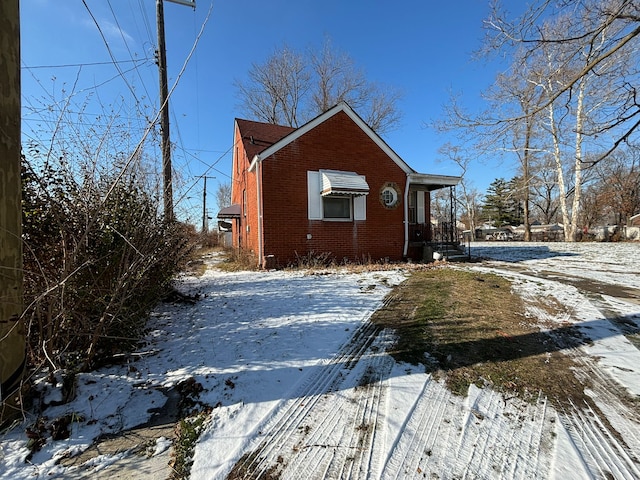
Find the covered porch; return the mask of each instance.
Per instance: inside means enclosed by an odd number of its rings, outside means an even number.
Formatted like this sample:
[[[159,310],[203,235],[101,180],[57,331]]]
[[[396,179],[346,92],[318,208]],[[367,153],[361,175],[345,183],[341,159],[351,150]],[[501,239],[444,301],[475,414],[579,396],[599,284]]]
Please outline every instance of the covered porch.
[[[236,247],[240,247],[241,245],[240,227],[241,211],[241,206],[238,204],[233,204],[220,210],[217,216],[219,230],[225,232],[229,232],[238,236],[235,238],[232,237],[231,244]]]
[[[446,252],[459,247],[459,242],[456,225],[457,215],[455,193],[455,187],[459,182],[461,178],[456,176],[434,175],[427,174],[411,173],[408,177],[405,194],[405,258],[417,261],[432,261],[434,252]],[[431,200],[430,193],[442,189],[448,189],[448,202],[442,219],[437,217],[435,225],[431,220]]]

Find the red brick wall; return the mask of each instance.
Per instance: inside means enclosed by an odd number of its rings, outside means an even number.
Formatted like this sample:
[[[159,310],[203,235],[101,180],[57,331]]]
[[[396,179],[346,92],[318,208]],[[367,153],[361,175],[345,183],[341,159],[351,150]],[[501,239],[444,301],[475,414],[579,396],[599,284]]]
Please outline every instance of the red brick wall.
[[[234,133],[234,148],[232,168],[232,203],[241,205],[241,217],[239,221],[234,221],[232,230],[233,234],[233,246],[242,248],[248,251],[257,253],[258,249],[257,203],[256,184],[256,173],[248,171],[252,159],[248,158],[244,149],[239,130],[236,125]],[[246,204],[244,201],[244,192],[246,189]]]
[[[305,255],[311,252],[321,253],[330,252],[337,259],[362,260],[388,258],[395,261],[402,258],[404,242],[404,192],[406,175],[343,111],[339,113],[263,161],[264,255],[275,255],[278,265],[286,265],[295,259],[296,254]],[[308,220],[307,199],[307,171],[317,171],[321,169],[352,171],[365,176],[370,189],[366,202],[366,220],[343,222]],[[398,185],[400,201],[395,209],[386,209],[379,200],[380,190],[386,182],[393,182]]]

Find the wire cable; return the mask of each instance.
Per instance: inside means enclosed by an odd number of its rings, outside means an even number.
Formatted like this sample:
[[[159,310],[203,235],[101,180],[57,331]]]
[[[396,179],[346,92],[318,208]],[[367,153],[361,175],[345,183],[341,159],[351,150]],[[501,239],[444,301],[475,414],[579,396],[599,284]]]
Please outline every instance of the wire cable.
[[[81,0],[97,28],[110,56],[114,66],[119,73],[122,79],[129,89],[131,93],[138,103],[139,104],[141,103],[136,94],[133,88],[125,77],[119,66],[116,62],[115,57],[104,34],[102,29],[100,25],[85,0]]]
[[[121,37],[129,55],[133,61],[134,57],[130,49],[126,38],[116,16],[112,6],[110,0],[107,0],[107,3],[111,12]],[[137,73],[147,97],[151,97],[150,96],[139,70],[136,67],[136,73]]]
[[[95,62],[79,63],[71,64],[49,65],[26,66],[23,61],[23,64],[21,68],[28,70],[35,69],[39,69],[50,68],[48,69],[57,68],[79,67],[92,66],[96,66],[111,65],[115,61],[107,61],[103,62]],[[138,59],[124,60],[118,60],[114,63],[120,64],[127,63],[144,63],[155,59],[149,58],[142,58]]]
[[[133,153],[130,155],[121,172],[116,178],[107,192],[103,200],[103,204],[107,200],[127,169],[139,153],[147,137],[155,125],[159,120],[161,112],[165,105],[163,104],[157,111],[153,120],[144,132],[143,136],[136,147]],[[204,29],[211,15],[213,7],[213,3],[212,3],[204,21],[191,49],[184,62],[181,69],[178,74],[174,83],[168,93],[165,103],[168,102],[182,77],[191,58],[204,32]],[[82,0],[86,4],[86,0]],[[189,190],[194,187],[192,186]]]

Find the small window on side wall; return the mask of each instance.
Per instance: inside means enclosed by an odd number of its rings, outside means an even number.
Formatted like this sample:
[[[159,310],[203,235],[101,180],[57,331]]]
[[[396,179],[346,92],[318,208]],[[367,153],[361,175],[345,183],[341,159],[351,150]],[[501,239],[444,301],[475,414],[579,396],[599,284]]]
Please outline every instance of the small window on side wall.
[[[390,210],[395,209],[400,205],[400,190],[397,184],[393,182],[386,182],[380,190],[380,194],[379,198],[380,202],[385,208]]]
[[[323,218],[331,220],[349,220],[352,218],[351,207],[352,202],[350,196],[325,196],[323,199]]]
[[[367,195],[359,191],[351,194],[333,195],[329,194],[325,195],[322,194],[323,184],[322,172],[318,171],[307,171],[308,215],[309,220],[341,221],[346,222],[351,220],[356,221],[366,221],[366,203]]]

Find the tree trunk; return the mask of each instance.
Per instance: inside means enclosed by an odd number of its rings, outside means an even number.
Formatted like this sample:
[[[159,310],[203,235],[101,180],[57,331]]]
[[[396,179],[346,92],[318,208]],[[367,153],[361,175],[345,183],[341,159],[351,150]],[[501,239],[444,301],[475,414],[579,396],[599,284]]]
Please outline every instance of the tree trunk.
[[[530,178],[529,159],[530,161],[530,148],[532,124],[533,120],[529,115],[526,122],[525,143],[523,157],[523,180],[524,188],[523,199],[524,231],[524,236],[523,238],[525,242],[531,242],[531,229],[529,215],[530,215],[529,208]]]
[[[575,161],[574,172],[575,179],[574,182],[574,194],[572,206],[572,219],[569,230],[569,236],[568,241],[575,242],[577,239],[577,235],[580,204],[582,176],[582,149],[583,137],[582,133],[584,109],[584,100],[586,84],[586,77],[582,77],[579,84],[579,93],[577,101],[576,114]]]
[[[553,103],[551,103],[548,108],[549,119],[553,144],[553,156],[556,168],[556,172],[559,195],[559,199],[562,215],[565,241],[568,241],[568,236],[569,216],[567,206],[566,189],[559,141],[557,127],[555,123],[555,113]],[[552,83],[550,79],[548,83]]]

